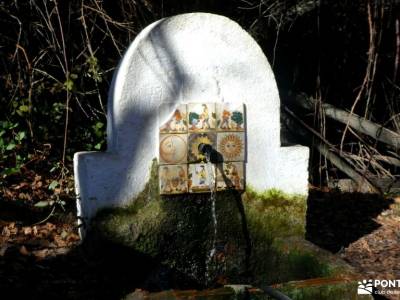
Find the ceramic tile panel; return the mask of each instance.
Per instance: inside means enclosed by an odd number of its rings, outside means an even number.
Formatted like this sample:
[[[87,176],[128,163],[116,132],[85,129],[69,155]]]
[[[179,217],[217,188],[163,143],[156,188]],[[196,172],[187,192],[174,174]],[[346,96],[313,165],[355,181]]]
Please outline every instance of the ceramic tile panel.
[[[183,104],[178,106],[171,115],[170,113],[171,109],[171,104],[167,103],[159,106],[159,119],[163,120],[164,119],[169,118],[166,122],[160,126],[160,133],[187,133],[188,128],[187,123],[187,105]]]
[[[188,139],[188,162],[191,163],[202,162],[206,162],[206,157],[202,154],[199,152],[198,147],[200,143],[208,144],[212,146],[215,150],[217,137],[216,133],[212,132],[205,132],[203,133],[190,133]]]
[[[185,163],[180,165],[159,165],[159,182],[160,194],[166,195],[188,193],[188,185],[187,166]]]
[[[209,165],[202,163],[199,164],[188,164],[188,187],[190,193],[196,193],[209,192],[211,191],[210,187],[215,188],[215,165]]]
[[[223,157],[223,162],[236,161],[245,161],[245,136],[243,132],[218,132],[217,137],[217,150]]]
[[[223,103],[217,103],[216,105],[217,127],[216,125],[218,131],[245,131],[245,113],[243,104]]]
[[[188,150],[187,141],[187,134],[160,134],[159,145],[159,164],[172,164],[187,163],[187,148]]]
[[[216,126],[216,122],[215,103],[192,103],[188,105],[188,126],[189,132],[202,132],[206,131],[215,130]]]
[[[216,187],[217,191],[219,191],[233,188],[237,190],[244,190],[245,186],[245,170],[243,162],[226,162],[228,163],[217,164],[216,169]]]
[[[164,195],[173,194],[211,192],[210,186],[219,190],[229,189],[228,185],[238,190],[243,190],[245,181],[244,170],[244,161],[246,156],[245,141],[245,116],[244,105],[225,103],[190,103],[177,106],[172,103],[165,103],[159,107],[159,120],[168,120],[159,127],[159,177],[160,193]],[[223,158],[223,163],[207,165],[205,156],[197,150],[201,143],[211,145]]]

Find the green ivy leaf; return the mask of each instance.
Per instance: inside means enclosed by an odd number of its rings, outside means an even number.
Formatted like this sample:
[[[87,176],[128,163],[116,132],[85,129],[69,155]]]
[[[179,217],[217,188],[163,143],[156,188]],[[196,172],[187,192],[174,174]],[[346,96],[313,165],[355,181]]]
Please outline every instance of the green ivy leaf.
[[[16,146],[17,145],[13,142],[11,142],[11,143],[7,145],[6,150],[10,150],[9,151],[14,149]]]
[[[19,111],[24,112],[28,112],[29,111],[29,107],[26,105],[22,105],[19,107]]]
[[[26,133],[23,131],[22,131],[18,133],[16,137],[17,140],[20,141],[24,139],[26,137]]]
[[[8,123],[9,125],[8,124],[8,129],[12,129],[16,128],[19,124],[17,123],[11,124],[13,123]]]
[[[50,190],[54,190],[59,184],[59,182],[55,180],[53,180],[50,184],[48,188]]]
[[[2,172],[1,173],[3,176],[3,178],[9,175],[11,175],[19,172],[20,170],[21,169],[14,167],[16,168],[7,168]]]

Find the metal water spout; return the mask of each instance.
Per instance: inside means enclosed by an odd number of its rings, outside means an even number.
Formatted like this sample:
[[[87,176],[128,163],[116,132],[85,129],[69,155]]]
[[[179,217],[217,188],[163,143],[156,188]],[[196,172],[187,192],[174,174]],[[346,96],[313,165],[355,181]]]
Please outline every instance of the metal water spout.
[[[221,153],[220,153],[212,147],[212,145],[204,143],[200,143],[198,146],[198,151],[206,157],[207,161],[215,164],[224,162],[223,161],[223,157]]]

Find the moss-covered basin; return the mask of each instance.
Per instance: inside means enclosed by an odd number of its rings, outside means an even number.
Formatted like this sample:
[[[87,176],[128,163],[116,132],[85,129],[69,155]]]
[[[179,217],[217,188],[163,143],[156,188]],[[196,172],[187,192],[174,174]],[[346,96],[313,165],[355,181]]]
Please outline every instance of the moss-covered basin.
[[[127,247],[153,258],[169,268],[176,270],[204,287],[238,283],[256,286],[281,283],[312,278],[330,277],[351,272],[348,266],[337,259],[313,246],[304,240],[306,205],[304,197],[288,196],[274,190],[262,194],[254,192],[250,187],[242,195],[235,191],[220,192],[216,194],[215,206],[217,226],[215,228],[212,210],[212,201],[209,194],[194,194],[183,196],[160,197],[158,191],[157,167],[153,166],[152,179],[139,197],[126,207],[102,210],[93,221],[93,231],[102,238]]]

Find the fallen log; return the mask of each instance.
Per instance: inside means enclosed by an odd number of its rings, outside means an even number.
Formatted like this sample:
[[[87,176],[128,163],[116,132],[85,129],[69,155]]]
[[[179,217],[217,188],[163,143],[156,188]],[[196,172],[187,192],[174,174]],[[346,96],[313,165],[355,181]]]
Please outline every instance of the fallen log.
[[[388,178],[370,177],[369,180],[374,183],[374,185],[378,187],[384,193],[391,195],[400,195],[400,178]],[[328,183],[328,188],[338,189],[343,192],[357,192],[360,188],[352,179],[334,179]],[[364,188],[361,186],[361,190]]]
[[[309,129],[309,126],[302,121],[291,111],[286,107],[285,107],[282,115],[283,123],[293,134],[298,135],[307,140],[312,144],[314,148],[318,151],[324,156],[335,166],[341,171],[351,178],[358,186],[360,192],[364,192],[381,193],[381,191],[371,183],[365,174],[361,174],[358,172],[348,163],[337,154],[336,154],[330,150],[332,146],[323,142],[319,137],[312,142],[312,138],[309,133],[305,128]],[[294,121],[301,124],[303,126],[298,126]]]
[[[398,151],[400,148],[400,134],[399,134],[380,125],[355,114],[351,114],[330,104],[321,102],[319,104],[315,99],[310,98],[303,94],[296,96],[296,104],[298,104],[302,107],[308,110],[313,111],[317,104],[321,105],[324,111],[326,116],[337,121],[342,123],[347,124],[354,129],[362,133],[372,137],[379,141],[391,146]]]

